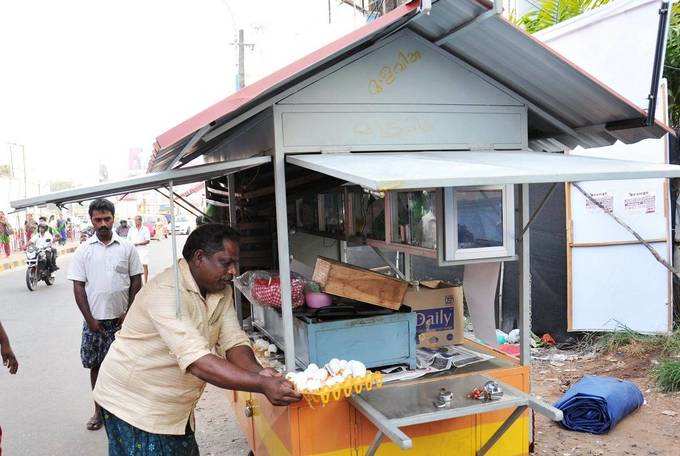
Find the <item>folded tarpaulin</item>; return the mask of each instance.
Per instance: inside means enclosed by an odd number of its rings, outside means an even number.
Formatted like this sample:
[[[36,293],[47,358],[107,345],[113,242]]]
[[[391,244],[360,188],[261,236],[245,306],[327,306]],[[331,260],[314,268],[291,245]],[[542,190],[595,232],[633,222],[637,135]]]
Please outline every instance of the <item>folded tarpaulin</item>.
[[[559,401],[555,403],[555,407],[563,411],[564,417],[562,421],[563,426],[571,430],[599,434],[607,433],[615,427],[617,423],[630,413],[640,407],[644,402],[644,398],[637,386],[630,382],[610,377],[586,375],[569,389]]]

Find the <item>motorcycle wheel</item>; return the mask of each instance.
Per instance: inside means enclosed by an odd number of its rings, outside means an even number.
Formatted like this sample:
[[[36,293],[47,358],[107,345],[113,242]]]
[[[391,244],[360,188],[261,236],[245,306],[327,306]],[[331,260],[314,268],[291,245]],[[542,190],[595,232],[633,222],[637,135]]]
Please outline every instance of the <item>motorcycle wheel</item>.
[[[53,285],[54,281],[54,276],[50,275],[44,278],[44,282],[49,286]]]
[[[37,283],[37,272],[35,267],[29,267],[26,271],[26,284],[28,288],[30,291],[34,291],[36,289]]]

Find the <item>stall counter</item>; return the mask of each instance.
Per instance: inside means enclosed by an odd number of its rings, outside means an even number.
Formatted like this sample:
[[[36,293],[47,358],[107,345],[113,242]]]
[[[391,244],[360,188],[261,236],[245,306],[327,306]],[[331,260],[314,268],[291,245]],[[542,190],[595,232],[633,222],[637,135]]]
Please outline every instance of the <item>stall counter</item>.
[[[373,424],[346,400],[332,401],[324,407],[310,405],[304,401],[285,407],[273,407],[263,395],[243,392],[229,392],[229,398],[232,403],[238,423],[251,448],[256,456],[311,455],[364,455],[378,431]],[[513,409],[505,409],[500,411],[473,415],[425,424],[404,427],[403,431],[413,439],[413,449],[404,451],[386,439],[375,454],[382,455],[474,455],[499,427],[511,413]],[[407,384],[431,382],[447,377],[453,378],[476,373],[482,373],[525,392],[530,391],[530,371],[528,366],[520,366],[516,359],[467,340],[465,344],[494,354],[495,359],[473,366],[457,369],[449,374],[423,378],[412,381]],[[524,412],[487,454],[507,456],[528,454],[529,444],[529,412]],[[404,382],[390,387],[398,388],[408,382]]]

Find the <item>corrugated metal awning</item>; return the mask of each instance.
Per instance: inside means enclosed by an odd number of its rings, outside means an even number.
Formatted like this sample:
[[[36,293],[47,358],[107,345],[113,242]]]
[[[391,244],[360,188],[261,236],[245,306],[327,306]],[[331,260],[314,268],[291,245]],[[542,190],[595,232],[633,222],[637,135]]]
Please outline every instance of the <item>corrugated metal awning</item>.
[[[535,150],[556,150],[566,146],[598,147],[611,144],[617,140],[631,144],[647,138],[658,138],[671,130],[659,122],[651,126],[644,125],[645,112],[561,56],[544,44],[520,30],[496,14],[491,3],[483,0],[439,0],[434,2],[430,15],[418,13],[419,2],[414,0],[259,81],[243,89],[157,137],[154,156],[149,165],[149,170],[163,170],[176,163],[180,154],[195,156],[210,153],[215,144],[202,141],[199,137],[221,128],[227,132],[271,106],[282,92],[402,28],[406,27],[485,74],[497,80],[526,99],[529,104],[529,136],[531,148]]]
[[[265,156],[206,165],[202,165],[149,174],[139,177],[58,192],[10,202],[11,206],[15,209],[20,209],[47,204],[64,204],[84,201],[97,198],[155,189],[163,186],[172,181],[175,186],[203,181],[230,174],[242,170],[267,163],[271,161],[271,157]]]
[[[504,184],[571,182],[597,180],[612,180],[675,177],[680,177],[680,166],[596,158],[573,155],[525,151],[442,151],[438,152],[356,153],[288,155],[286,159],[289,163],[360,185],[366,188],[379,191],[409,189]]]

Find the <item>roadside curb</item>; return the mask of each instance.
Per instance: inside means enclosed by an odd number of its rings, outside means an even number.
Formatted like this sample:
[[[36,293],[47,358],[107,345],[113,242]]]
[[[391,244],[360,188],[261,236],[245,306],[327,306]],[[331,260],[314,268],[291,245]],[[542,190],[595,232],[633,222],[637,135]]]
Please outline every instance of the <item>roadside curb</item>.
[[[6,262],[0,263],[0,272],[24,266],[26,263],[24,258],[20,260],[15,260],[10,262]],[[59,256],[70,253],[74,252],[78,247],[77,245],[75,246],[58,249],[58,254]]]

